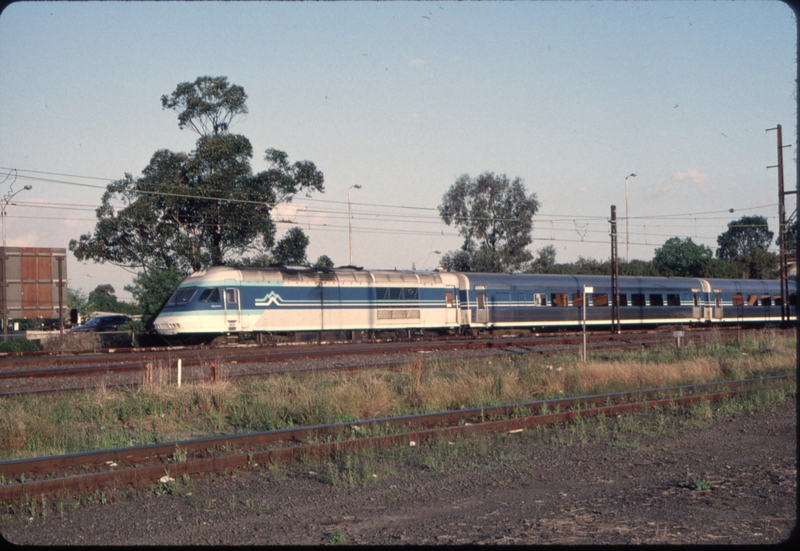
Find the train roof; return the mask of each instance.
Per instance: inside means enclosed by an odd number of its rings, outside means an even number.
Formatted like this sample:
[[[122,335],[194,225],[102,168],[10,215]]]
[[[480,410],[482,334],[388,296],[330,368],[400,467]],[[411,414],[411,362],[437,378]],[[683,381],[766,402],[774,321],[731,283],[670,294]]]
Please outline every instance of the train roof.
[[[425,284],[440,284],[446,279],[458,277],[466,282],[469,288],[484,286],[488,289],[510,289],[520,287],[549,289],[556,288],[579,291],[585,286],[610,289],[611,277],[607,275],[574,275],[517,273],[513,274],[495,273],[396,270],[368,270],[355,266],[331,268],[275,265],[267,267],[214,266],[194,273],[185,280],[183,286],[205,282],[232,280],[253,282],[288,281],[335,281],[382,285]],[[772,292],[780,286],[778,280],[734,280],[711,278],[683,278],[619,276],[619,286],[630,292],[636,288],[654,290],[682,290],[687,292],[703,288],[703,283],[722,292]],[[795,291],[797,282],[793,279],[789,281],[790,291]]]

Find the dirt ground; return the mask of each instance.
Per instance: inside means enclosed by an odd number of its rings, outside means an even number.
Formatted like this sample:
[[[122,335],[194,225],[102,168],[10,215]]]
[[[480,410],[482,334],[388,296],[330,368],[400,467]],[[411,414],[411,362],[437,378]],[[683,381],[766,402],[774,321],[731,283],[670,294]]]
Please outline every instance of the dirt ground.
[[[40,511],[32,518],[20,511],[0,510],[0,531],[9,542],[25,545],[110,545],[423,544],[775,544],[796,537],[797,501],[797,404],[791,401],[784,408],[759,413],[738,413],[666,436],[638,436],[625,443],[599,439],[569,443],[541,443],[523,435],[485,436],[482,453],[442,458],[421,447],[393,455],[407,459],[391,467],[375,459],[376,472],[350,486],[330,465],[296,465],[284,468],[254,467],[234,474],[197,477],[174,493],[160,493],[148,488],[126,493],[120,488],[109,493],[107,501],[51,509],[43,519]]]

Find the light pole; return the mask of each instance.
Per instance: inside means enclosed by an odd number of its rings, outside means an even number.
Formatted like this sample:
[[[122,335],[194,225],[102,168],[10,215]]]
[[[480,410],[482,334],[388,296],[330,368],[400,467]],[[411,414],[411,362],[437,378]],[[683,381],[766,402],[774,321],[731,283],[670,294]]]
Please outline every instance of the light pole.
[[[12,188],[10,187],[8,192],[3,199],[0,208],[0,215],[2,218],[2,233],[3,253],[2,251],[3,275],[4,279],[7,279],[7,264],[6,241],[6,209],[12,198],[20,192],[32,189],[32,185],[25,185],[22,189],[12,193]],[[4,342],[7,338],[8,316],[8,299],[7,294],[6,292],[2,293],[4,298],[2,307],[3,311],[3,336]],[[7,281],[2,281],[0,284],[6,285]]]
[[[421,268],[423,270],[424,270],[428,260],[430,258],[431,254],[437,254],[437,255],[441,254],[440,251],[436,250],[434,251],[430,251],[423,264]]]
[[[11,199],[19,193],[32,189],[32,185],[25,185],[22,189],[12,193],[11,188],[3,199],[2,206],[2,221],[3,247],[5,250],[6,244],[6,225],[5,221],[6,217],[6,209]]]
[[[352,225],[351,202],[351,188],[361,189],[361,185],[356,184],[348,188],[348,216],[349,238],[349,265],[353,265],[352,252]]]
[[[626,222],[626,262],[629,263],[630,261],[629,235],[629,225],[628,202],[628,178],[637,176],[634,172],[629,175],[625,177],[625,188]]]

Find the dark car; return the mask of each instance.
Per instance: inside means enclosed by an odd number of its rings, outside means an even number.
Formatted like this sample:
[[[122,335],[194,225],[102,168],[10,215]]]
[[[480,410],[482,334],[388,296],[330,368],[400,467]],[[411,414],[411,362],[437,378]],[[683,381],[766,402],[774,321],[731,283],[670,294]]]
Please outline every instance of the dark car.
[[[92,319],[83,325],[72,328],[71,331],[76,332],[92,332],[115,331],[121,326],[131,321],[130,317],[123,315],[102,315]]]

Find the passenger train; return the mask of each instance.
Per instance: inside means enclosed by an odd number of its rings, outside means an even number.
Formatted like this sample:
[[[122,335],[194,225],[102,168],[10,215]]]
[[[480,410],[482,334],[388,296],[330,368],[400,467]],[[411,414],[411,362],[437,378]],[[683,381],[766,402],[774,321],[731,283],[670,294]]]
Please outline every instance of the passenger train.
[[[611,327],[612,297],[611,276],[467,273],[439,271],[372,270],[349,266],[331,269],[286,266],[263,268],[217,266],[191,274],[177,289],[155,320],[155,329],[162,336],[187,342],[208,342],[218,337],[238,342],[252,338],[259,340],[353,339],[377,336],[406,336],[430,334],[474,334],[488,332],[535,332],[582,327],[584,317],[588,328]],[[779,281],[619,276],[619,322],[622,329],[661,325],[764,324],[781,322],[781,298]],[[796,281],[789,281],[789,321],[796,321]]]

